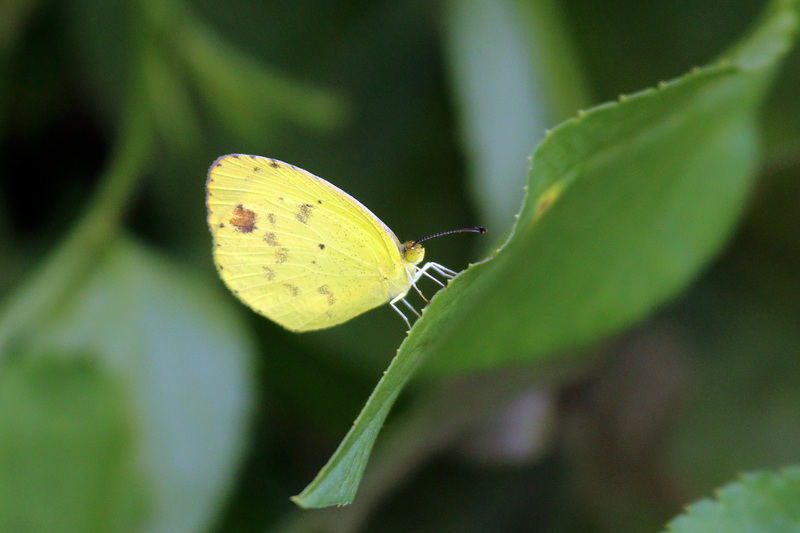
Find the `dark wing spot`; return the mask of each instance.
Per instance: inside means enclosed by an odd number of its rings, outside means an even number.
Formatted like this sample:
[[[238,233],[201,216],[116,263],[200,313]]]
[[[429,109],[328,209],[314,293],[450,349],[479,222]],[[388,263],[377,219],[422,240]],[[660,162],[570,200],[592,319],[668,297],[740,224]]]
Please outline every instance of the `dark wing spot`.
[[[289,253],[288,249],[284,248],[279,248],[276,252],[276,264],[281,264],[287,262],[289,257]]]
[[[321,243],[318,244],[318,245],[320,249],[320,250],[324,250],[325,248],[325,244]]]
[[[273,226],[275,226],[276,222],[276,214],[271,212],[267,214],[267,216],[269,223]]]
[[[280,168],[280,164],[275,160],[274,159],[270,159],[270,163],[268,164],[274,168]]]
[[[232,158],[237,159],[241,158],[240,157],[238,154],[234,154],[233,156],[232,154]]]
[[[299,291],[298,287],[288,283],[284,283],[283,286],[288,290],[291,295],[296,297],[298,295]]]
[[[317,203],[321,205],[322,204],[322,200],[318,200]]]
[[[300,204],[299,211],[296,215],[297,220],[304,224],[306,224],[310,216],[311,212],[314,206],[310,204]]]
[[[327,284],[318,287],[317,291],[321,294],[325,295],[327,298],[328,305],[331,306],[336,302],[336,300],[332,292],[329,288]]]
[[[272,232],[268,232],[264,235],[263,239],[266,244],[270,246],[276,246],[274,247],[280,246],[279,242],[278,242],[276,234]]]
[[[268,267],[264,266],[263,268],[265,276],[267,277],[268,281],[272,281],[274,280],[276,276],[276,272],[272,269]]]
[[[253,171],[256,173],[258,173],[260,171],[260,167],[254,165],[253,167]]]
[[[255,229],[256,217],[255,213],[251,210],[245,208],[240,204],[233,209],[229,223],[237,230],[243,233],[250,233]]]

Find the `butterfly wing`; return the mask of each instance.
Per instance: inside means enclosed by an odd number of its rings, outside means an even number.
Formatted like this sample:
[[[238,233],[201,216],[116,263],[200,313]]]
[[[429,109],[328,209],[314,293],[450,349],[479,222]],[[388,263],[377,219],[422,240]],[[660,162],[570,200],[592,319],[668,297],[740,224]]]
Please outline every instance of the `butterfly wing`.
[[[219,158],[210,168],[207,186],[208,223],[213,237],[215,261],[221,277],[234,293],[254,310],[291,330],[306,331],[333,326],[384,303],[392,296],[408,290],[410,282],[397,238],[380,220],[354,198],[324,180],[296,167],[276,160],[251,155],[230,155]]]

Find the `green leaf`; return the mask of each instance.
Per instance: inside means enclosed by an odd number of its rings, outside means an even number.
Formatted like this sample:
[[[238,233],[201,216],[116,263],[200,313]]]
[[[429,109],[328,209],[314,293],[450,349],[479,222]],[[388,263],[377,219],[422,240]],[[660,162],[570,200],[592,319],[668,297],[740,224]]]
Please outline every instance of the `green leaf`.
[[[780,60],[790,46],[797,22],[794,1],[774,3],[753,33],[724,60],[679,79],[589,111],[553,130],[534,153],[525,203],[512,236],[493,257],[468,269],[437,294],[409,335],[339,448],[314,480],[294,501],[303,508],[347,504],[353,499],[373,443],[397,395],[424,360],[429,375],[486,369],[516,363],[544,361],[555,352],[588,344],[632,324],[682,289],[722,246],[741,213],[758,161],[757,111]]]
[[[41,371],[10,378],[21,393],[36,400],[37,409],[18,411],[11,400],[0,402],[0,421],[12,419],[18,427],[44,425],[36,419],[64,412],[62,436],[44,439],[48,449],[27,448],[27,443],[43,440],[23,432],[3,433],[10,449],[28,449],[31,456],[46,454],[38,460],[16,463],[20,479],[35,475],[44,481],[31,488],[30,499],[70,514],[67,524],[104,519],[76,530],[127,530],[140,523],[147,529],[161,531],[195,531],[207,525],[223,503],[243,450],[253,393],[251,373],[252,348],[248,343],[246,331],[223,298],[189,273],[130,242],[116,242],[95,260],[79,286],[73,288],[59,306],[43,317],[30,337],[15,340],[17,349],[0,363],[0,376],[36,355],[43,360]],[[73,506],[75,487],[70,487],[70,478],[79,475],[75,482],[92,487],[113,487],[119,500],[141,502],[134,517],[115,514],[114,508],[82,519],[86,507],[101,508],[106,500],[102,490],[86,491],[82,506]],[[112,467],[102,469],[105,478],[81,480],[97,472],[83,472],[82,462],[95,460]],[[48,472],[37,466],[53,455],[62,459],[59,469]],[[132,461],[140,484],[125,483],[126,466]],[[93,372],[73,368],[77,353]],[[49,370],[60,358],[70,371],[58,372]],[[34,523],[36,516],[15,516],[16,523]],[[41,512],[41,508],[28,506],[18,512]],[[73,416],[78,409],[85,404],[86,416]],[[48,395],[38,393],[44,386],[52,390]],[[50,479],[50,474],[67,478],[62,481]],[[118,511],[130,511],[130,506],[120,505]],[[106,522],[126,527],[102,527]],[[75,389],[85,389],[75,400]]]
[[[792,466],[777,474],[767,472],[751,473],[744,475],[741,480],[730,484],[719,490],[715,500],[704,499],[690,505],[684,514],[673,520],[667,527],[666,531],[681,533],[701,532],[706,533],[739,531],[744,532],[796,532],[800,523],[800,467]]]
[[[499,233],[508,231],[520,206],[519,190],[524,186],[529,152],[543,137],[545,128],[570,116],[576,110],[590,103],[581,71],[577,66],[576,53],[564,30],[559,2],[551,0],[524,2],[517,0],[454,0],[448,3],[446,41],[457,102],[465,151],[469,154],[470,176],[475,202],[479,209],[481,223]]]
[[[632,324],[680,291],[721,248],[742,212],[758,163],[757,112],[778,62],[789,47],[797,14],[786,9],[774,12],[730,58],[650,90],[595,108],[553,130],[533,155],[528,195],[512,237],[494,258],[466,271],[457,281],[462,294],[454,305],[455,290],[430,306],[428,314],[446,315],[429,342],[439,344],[435,355],[427,358],[426,371],[440,374],[540,359],[559,351],[586,345]]]

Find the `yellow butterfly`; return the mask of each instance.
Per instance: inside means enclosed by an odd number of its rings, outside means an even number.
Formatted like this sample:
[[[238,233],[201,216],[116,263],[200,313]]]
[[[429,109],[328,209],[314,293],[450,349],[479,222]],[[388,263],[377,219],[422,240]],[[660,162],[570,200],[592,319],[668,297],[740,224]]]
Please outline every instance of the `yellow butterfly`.
[[[209,170],[207,185],[208,223],[213,237],[215,262],[220,276],[237,297],[257,312],[290,330],[302,332],[335,326],[388,301],[410,326],[408,319],[396,305],[401,301],[418,316],[417,311],[403,298],[424,274],[443,286],[428,270],[450,279],[457,273],[432,261],[417,267],[425,254],[420,242],[433,237],[456,232],[485,232],[485,228],[475,227],[441,233],[401,244],[390,229],[357,200],[325,180],[287,163],[258,156],[235,154],[218,158]]]

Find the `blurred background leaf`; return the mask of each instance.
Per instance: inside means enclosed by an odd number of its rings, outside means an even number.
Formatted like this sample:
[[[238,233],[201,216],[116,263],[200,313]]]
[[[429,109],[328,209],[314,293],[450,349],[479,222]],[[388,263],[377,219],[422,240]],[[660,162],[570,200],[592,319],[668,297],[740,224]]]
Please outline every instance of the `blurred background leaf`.
[[[144,524],[147,510],[147,486],[136,467],[135,432],[124,396],[124,386],[98,368],[89,353],[62,354],[32,351],[18,354],[19,359],[5,365],[0,384],[0,525],[6,531],[128,530]]]
[[[800,53],[788,56],[760,119],[762,156],[745,219],[726,250],[682,296],[627,333],[578,353],[555,355],[549,368],[514,368],[416,384],[400,397],[364,476],[365,491],[348,510],[303,514],[287,499],[309,481],[337,446],[405,335],[391,309],[379,309],[331,331],[293,336],[243,309],[225,292],[212,266],[203,191],[207,166],[220,154],[243,151],[279,158],[323,176],[359,198],[403,239],[476,223],[491,226],[484,240],[456,237],[429,245],[428,258],[459,270],[505,239],[521,201],[527,158],[544,131],[581,109],[650,87],[711,61],[737,39],[764,7],[764,2],[705,0],[701,2],[493,2],[486,18],[470,2],[302,1],[292,2],[14,1],[0,5],[0,325],[13,325],[0,349],[1,424],[28,424],[12,414],[69,419],[86,437],[77,444],[117,474],[110,480],[73,467],[86,459],[70,443],[59,472],[85,487],[86,501],[69,495],[53,509],[75,509],[71,524],[146,526],[154,518],[153,496],[169,471],[144,427],[125,425],[119,416],[141,421],[148,404],[129,387],[139,381],[153,387],[172,373],[158,365],[144,381],[134,370],[159,352],[138,342],[127,352],[131,367],[114,371],[104,362],[114,346],[104,341],[96,351],[67,349],[80,332],[120,332],[120,346],[141,330],[181,340],[163,360],[185,370],[166,382],[199,407],[214,387],[195,375],[215,376],[224,362],[239,361],[243,369],[226,393],[259,397],[251,411],[243,400],[226,447],[208,467],[184,414],[162,413],[182,439],[176,456],[211,479],[202,511],[179,498],[163,501],[164,522],[191,530],[251,531],[356,527],[371,531],[658,530],[687,503],[734,479],[738,472],[795,463],[799,447],[793,403],[800,385],[798,325],[800,122]],[[496,68],[485,86],[470,87],[464,77],[500,62],[525,72]],[[517,108],[526,120],[509,123],[507,142],[502,124],[477,118]],[[112,513],[89,516],[84,504],[105,494]],[[128,492],[112,499],[111,489],[127,479]],[[85,309],[80,322],[68,320],[67,309]],[[48,449],[58,449],[44,432],[34,433]],[[85,289],[111,279],[91,298]],[[204,357],[190,338],[208,343]],[[476,58],[475,44],[484,43],[485,56]],[[140,446],[131,464],[129,441]],[[451,406],[459,396],[477,400]],[[258,393],[244,393],[254,378]],[[226,431],[221,421],[207,435]],[[94,416],[96,433],[84,426]]]
[[[776,474],[762,472],[744,475],[742,479],[724,487],[716,494],[715,501],[703,500],[692,504],[685,513],[670,523],[666,530],[683,533],[697,532],[748,531],[793,531],[800,518],[800,469],[793,467]]]
[[[4,450],[0,479],[5,511],[0,518],[0,530],[115,530],[139,527],[156,531],[195,531],[211,521],[231,486],[236,465],[245,447],[245,436],[254,395],[251,382],[252,350],[246,330],[220,310],[230,308],[217,291],[202,292],[183,266],[170,264],[131,242],[112,243],[66,300],[37,326],[47,332],[6,344],[2,407]],[[56,504],[41,507],[42,497]]]

